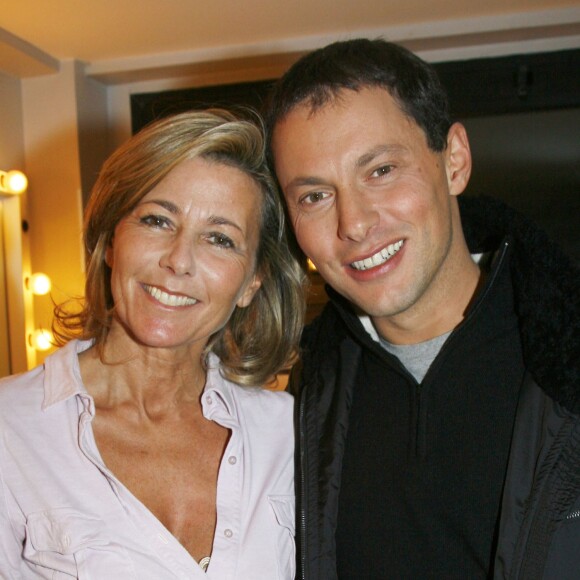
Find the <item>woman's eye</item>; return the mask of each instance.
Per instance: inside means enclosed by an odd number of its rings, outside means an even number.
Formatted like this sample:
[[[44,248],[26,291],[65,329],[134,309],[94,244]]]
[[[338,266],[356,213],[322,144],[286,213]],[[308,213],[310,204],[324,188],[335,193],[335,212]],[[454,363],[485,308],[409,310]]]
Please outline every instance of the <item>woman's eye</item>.
[[[321,191],[312,192],[307,194],[300,199],[300,203],[307,205],[312,205],[320,202],[324,200],[329,194],[325,192]]]
[[[222,233],[213,233],[209,235],[209,241],[213,244],[220,247],[227,248],[233,248],[235,245],[230,237]]]
[[[156,228],[162,228],[166,227],[170,225],[170,223],[168,219],[162,216],[154,215],[149,215],[142,217],[140,221],[144,224]]]

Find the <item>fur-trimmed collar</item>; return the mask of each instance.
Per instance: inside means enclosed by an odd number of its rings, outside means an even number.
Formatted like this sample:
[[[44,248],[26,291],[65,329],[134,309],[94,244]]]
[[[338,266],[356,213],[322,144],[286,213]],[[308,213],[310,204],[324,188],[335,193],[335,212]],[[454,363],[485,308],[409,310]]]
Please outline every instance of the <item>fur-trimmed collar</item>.
[[[476,253],[495,250],[506,236],[512,247],[510,264],[512,275],[517,315],[519,319],[523,350],[526,367],[543,390],[570,411],[580,414],[580,269],[532,222],[498,200],[487,197],[474,197],[465,195],[458,198],[464,232],[470,251]]]

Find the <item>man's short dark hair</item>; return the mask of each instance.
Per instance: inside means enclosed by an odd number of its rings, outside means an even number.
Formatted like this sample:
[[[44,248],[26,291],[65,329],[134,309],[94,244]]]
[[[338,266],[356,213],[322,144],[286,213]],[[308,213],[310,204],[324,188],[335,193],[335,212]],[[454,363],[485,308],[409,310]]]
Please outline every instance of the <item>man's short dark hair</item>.
[[[451,123],[447,96],[433,67],[402,46],[379,39],[356,39],[334,43],[309,53],[294,64],[275,85],[265,111],[266,126],[269,140],[276,125],[297,106],[305,104],[314,112],[335,98],[343,89],[358,91],[367,87],[378,87],[386,89],[407,116],[414,120],[426,135],[428,146],[435,151],[442,151],[446,148],[447,135]]]

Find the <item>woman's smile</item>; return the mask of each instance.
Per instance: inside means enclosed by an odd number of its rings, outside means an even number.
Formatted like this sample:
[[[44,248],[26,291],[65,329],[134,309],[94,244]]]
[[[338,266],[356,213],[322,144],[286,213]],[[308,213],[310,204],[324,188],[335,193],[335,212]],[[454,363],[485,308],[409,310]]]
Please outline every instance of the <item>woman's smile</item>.
[[[155,286],[143,284],[143,287],[147,293],[151,296],[158,302],[165,306],[176,307],[194,306],[198,301],[194,298],[181,294],[174,294],[163,290]]]

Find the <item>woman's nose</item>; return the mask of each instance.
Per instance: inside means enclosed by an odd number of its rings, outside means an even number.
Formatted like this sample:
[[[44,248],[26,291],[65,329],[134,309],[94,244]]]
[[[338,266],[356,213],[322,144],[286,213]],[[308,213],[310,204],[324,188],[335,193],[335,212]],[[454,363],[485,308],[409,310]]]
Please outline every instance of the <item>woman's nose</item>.
[[[193,275],[195,270],[194,247],[193,241],[187,236],[180,234],[173,238],[162,255],[160,262],[161,267],[169,269],[176,275]]]

